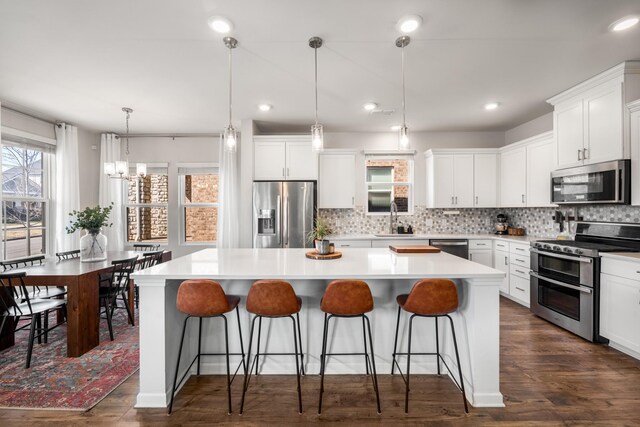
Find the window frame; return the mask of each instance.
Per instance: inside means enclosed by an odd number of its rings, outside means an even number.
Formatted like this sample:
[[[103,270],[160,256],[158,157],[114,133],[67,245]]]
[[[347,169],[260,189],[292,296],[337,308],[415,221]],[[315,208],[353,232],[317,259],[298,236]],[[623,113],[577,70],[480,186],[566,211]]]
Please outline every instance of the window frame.
[[[364,175],[365,197],[365,215],[370,216],[388,216],[391,212],[369,212],[369,194],[372,190],[368,189],[370,185],[377,186],[391,186],[392,198],[393,196],[394,187],[408,187],[408,208],[407,212],[398,212],[398,216],[409,216],[414,214],[415,164],[415,152],[385,152],[381,153],[371,152],[364,152]],[[395,170],[391,172],[392,182],[384,182],[368,181],[368,168],[367,164],[369,160],[405,160],[409,162],[409,166],[408,181],[404,182],[393,182]]]
[[[167,190],[168,194],[166,203],[133,203],[129,202],[128,191],[128,187],[129,181],[123,181],[123,198],[122,213],[124,220],[124,229],[125,233],[124,240],[124,245],[132,245],[136,243],[156,243],[166,247],[169,243],[170,235],[170,217],[169,213],[170,197],[170,184],[169,163],[146,163],[147,167],[148,175],[153,174],[153,169],[165,169],[165,173],[167,176]],[[165,240],[129,240],[128,221],[127,208],[153,208],[155,207],[165,208],[167,211],[167,236]],[[129,166],[131,179],[138,181],[136,176],[135,165],[130,163]]]
[[[190,207],[195,208],[199,207],[208,208],[217,208],[218,218],[220,214],[221,205],[219,201],[219,188],[218,191],[218,202],[212,203],[185,203],[186,190],[184,177],[187,175],[206,175],[210,173],[199,173],[195,172],[187,173],[181,173],[181,169],[215,169],[215,173],[220,177],[220,173],[219,163],[181,163],[177,165],[178,193],[178,205],[180,226],[179,227],[179,245],[184,246],[198,246],[217,247],[217,240],[213,241],[199,241],[191,242],[186,240],[186,208]]]
[[[4,260],[17,259],[21,257],[7,259],[7,245],[5,225],[5,202],[25,202],[42,203],[44,219],[40,227],[30,227],[28,218],[24,231],[26,232],[27,256],[43,255],[50,256],[52,249],[52,243],[56,237],[52,236],[51,217],[52,190],[53,158],[55,151],[55,141],[43,138],[30,138],[30,134],[23,132],[16,133],[17,140],[12,140],[12,129],[5,134],[8,128],[2,127],[3,131],[0,148],[13,147],[41,152],[42,174],[41,197],[17,196],[7,196],[0,190],[0,209],[1,215],[0,231],[2,238],[0,245],[0,257]],[[31,252],[30,236],[32,230],[41,230],[44,237],[42,244],[43,252],[35,254]],[[3,158],[0,158],[0,166],[3,166]]]

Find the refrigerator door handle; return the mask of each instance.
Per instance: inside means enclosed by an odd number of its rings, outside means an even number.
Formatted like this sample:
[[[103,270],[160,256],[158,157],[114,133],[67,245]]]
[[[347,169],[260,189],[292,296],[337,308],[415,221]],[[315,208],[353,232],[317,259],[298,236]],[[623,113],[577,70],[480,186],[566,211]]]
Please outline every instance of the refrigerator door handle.
[[[289,217],[289,197],[285,197],[285,204],[284,208],[285,214],[285,226],[286,226],[283,231],[286,237],[285,247],[288,248],[289,246],[289,234],[290,230]]]
[[[278,244],[282,244],[281,221],[281,196],[279,195],[277,196],[276,207],[276,218],[275,218],[277,229],[276,233],[278,236]]]

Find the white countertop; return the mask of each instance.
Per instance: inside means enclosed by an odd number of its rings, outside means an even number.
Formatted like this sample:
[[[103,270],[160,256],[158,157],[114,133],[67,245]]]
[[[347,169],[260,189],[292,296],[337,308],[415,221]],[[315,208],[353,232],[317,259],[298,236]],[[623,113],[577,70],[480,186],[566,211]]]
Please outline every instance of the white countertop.
[[[499,279],[504,278],[504,272],[445,253],[425,254],[398,254],[386,248],[365,249],[355,248],[340,249],[344,257],[334,260],[314,260],[306,258],[305,254],[309,249],[210,249],[202,250],[138,272],[132,275],[137,284],[144,285],[146,282],[169,279],[209,278],[222,280],[237,279],[362,279],[418,279],[422,278]]]
[[[609,258],[618,259],[626,261],[640,262],[640,253],[636,252],[605,252],[600,255],[604,258]]]
[[[549,237],[546,238],[526,235],[524,236],[516,236],[489,234],[455,234],[433,233],[431,234],[414,234],[409,237],[402,237],[402,235],[378,237],[374,234],[337,234],[328,236],[328,239],[333,241],[352,240],[393,240],[400,239],[409,241],[416,239],[449,239],[486,240],[500,240],[518,242],[528,243],[535,240],[544,239],[549,239]]]

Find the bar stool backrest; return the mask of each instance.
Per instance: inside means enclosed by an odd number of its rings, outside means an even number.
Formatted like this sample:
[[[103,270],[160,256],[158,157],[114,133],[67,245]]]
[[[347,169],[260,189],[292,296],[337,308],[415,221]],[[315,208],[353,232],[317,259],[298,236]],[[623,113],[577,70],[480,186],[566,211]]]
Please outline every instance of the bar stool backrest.
[[[415,283],[403,307],[407,311],[416,314],[429,316],[430,315],[444,315],[456,311],[458,307],[458,296],[456,287],[453,281],[446,279],[424,279]]]
[[[299,312],[300,306],[298,299],[290,283],[279,280],[258,280],[252,285],[247,296],[246,307],[247,311],[253,314],[265,316],[288,316]]]
[[[321,310],[324,312],[339,315],[360,315],[372,311],[374,307],[373,298],[369,287],[366,282],[357,280],[335,280],[328,285],[323,296],[321,303]]]
[[[45,259],[45,255],[37,255],[33,256],[0,262],[0,266],[2,267],[2,272],[18,268],[22,268],[37,265],[41,265]]]
[[[24,282],[23,278],[26,277],[26,272],[16,272],[12,273],[0,273],[0,290],[2,293],[0,296],[0,312],[5,312],[14,307],[16,313],[23,315],[32,315],[32,311],[31,302],[29,298],[29,293]],[[23,301],[23,303],[19,305],[19,301]]]
[[[185,314],[197,317],[204,317],[215,316],[229,312],[232,309],[221,285],[215,280],[187,280],[181,283],[177,293],[176,308]]]
[[[70,251],[60,252],[56,253],[56,257],[58,258],[58,261],[60,261],[72,259],[76,259],[80,257],[80,250],[72,250]]]

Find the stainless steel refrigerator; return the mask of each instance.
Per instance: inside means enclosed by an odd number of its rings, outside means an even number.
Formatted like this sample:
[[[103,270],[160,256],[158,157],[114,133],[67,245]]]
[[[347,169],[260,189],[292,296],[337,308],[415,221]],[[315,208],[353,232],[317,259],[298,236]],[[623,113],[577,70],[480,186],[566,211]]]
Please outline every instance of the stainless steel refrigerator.
[[[281,182],[254,182],[253,189],[253,248],[303,248],[314,246],[307,240],[307,235],[312,229],[314,223],[316,208],[316,183],[312,181],[285,181]]]

